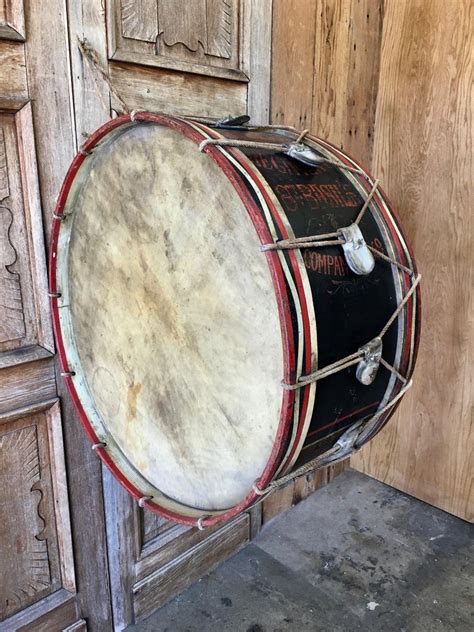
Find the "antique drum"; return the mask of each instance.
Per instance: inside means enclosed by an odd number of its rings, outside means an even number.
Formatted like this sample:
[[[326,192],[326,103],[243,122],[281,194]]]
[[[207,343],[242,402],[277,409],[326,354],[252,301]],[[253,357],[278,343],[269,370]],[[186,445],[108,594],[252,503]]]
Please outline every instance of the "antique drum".
[[[71,165],[54,214],[50,266],[50,292],[55,334],[64,378],[95,452],[142,505],[172,520],[202,527],[222,521],[249,507],[291,477],[349,455],[380,431],[409,385],[417,349],[420,315],[419,274],[398,220],[380,186],[355,161],[329,143],[289,128],[252,127],[245,116],[208,125],[200,121],[141,112],[111,120],[89,138]]]

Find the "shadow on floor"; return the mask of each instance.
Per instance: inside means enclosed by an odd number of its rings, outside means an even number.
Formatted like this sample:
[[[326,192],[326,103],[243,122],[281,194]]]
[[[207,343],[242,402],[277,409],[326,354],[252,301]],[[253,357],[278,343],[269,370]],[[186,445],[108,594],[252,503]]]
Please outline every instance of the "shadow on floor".
[[[251,544],[142,623],[127,628],[127,632],[282,632],[318,631],[331,632],[375,631],[392,632],[471,632],[474,628],[474,533],[471,525],[363,475],[349,470],[291,510],[268,524]]]

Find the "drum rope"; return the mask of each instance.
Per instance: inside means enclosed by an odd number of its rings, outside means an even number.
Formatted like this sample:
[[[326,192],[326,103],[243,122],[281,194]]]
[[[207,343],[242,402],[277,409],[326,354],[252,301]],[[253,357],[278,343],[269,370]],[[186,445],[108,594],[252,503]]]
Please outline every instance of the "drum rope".
[[[363,351],[358,351],[352,354],[314,372],[300,377],[297,383],[293,384],[288,384],[282,381],[282,385],[285,390],[295,390],[306,386],[340,371],[359,363],[360,359],[363,355]]]
[[[295,390],[309,385],[336,373],[358,363],[364,357],[365,353],[362,346],[358,351],[312,373],[305,375],[299,377],[297,383],[289,384],[282,381],[282,387],[286,390]],[[416,289],[421,279],[421,274],[418,274],[407,293],[394,311],[377,337],[382,339],[390,327],[402,311]],[[390,371],[402,382],[406,384],[406,379],[399,373],[397,369],[381,358],[380,362],[386,369]]]
[[[265,489],[260,489],[257,484],[258,481],[255,482],[252,489],[262,500],[275,490],[283,486],[287,483],[309,472],[316,471],[325,466],[345,458],[349,455],[349,450],[352,452],[357,439],[366,425],[375,421],[396,404],[413,385],[411,380],[405,384],[394,398],[379,410],[369,419],[362,425],[359,421],[354,429],[360,431],[352,437],[349,448],[341,443],[336,442],[334,446],[326,452],[293,471],[269,483]],[[349,428],[350,432],[354,428]]]
[[[279,143],[272,143],[253,141],[247,141],[223,138],[214,139],[209,138],[202,141],[198,147],[199,151],[203,152],[206,147],[210,145],[217,146],[256,149],[266,149],[278,151],[285,151],[288,145]],[[348,171],[367,177],[367,175],[360,169],[351,167],[339,162],[319,156],[314,157],[318,164],[329,164]],[[305,130],[300,134],[306,135],[309,130]]]
[[[106,103],[97,81],[97,74],[101,77],[108,87],[111,93],[119,103],[123,111],[124,112],[129,113],[130,109],[112,83],[108,73],[103,69],[96,50],[85,41],[78,38],[78,46],[82,56],[91,71],[91,76],[95,90],[104,108],[110,117],[110,105]]]
[[[262,245],[261,250],[263,251],[278,250],[295,249],[315,247],[320,247],[330,245],[341,245],[345,243],[343,239],[340,239],[341,233],[339,228],[337,231],[323,234],[283,240],[278,241],[274,243],[266,244]],[[378,178],[373,184],[371,190],[357,216],[354,223],[359,225],[369,207],[369,205],[379,186],[380,181]],[[325,241],[333,237],[338,237],[339,239],[332,241]]]
[[[367,244],[368,249],[372,252],[378,257],[387,262],[397,267],[402,270],[408,274],[412,277],[414,275],[414,271],[412,269],[389,257],[382,252],[375,248]]]
[[[309,129],[304,129],[304,130],[300,132],[298,137],[295,142],[297,143],[295,144],[300,144],[304,138],[309,132]]]

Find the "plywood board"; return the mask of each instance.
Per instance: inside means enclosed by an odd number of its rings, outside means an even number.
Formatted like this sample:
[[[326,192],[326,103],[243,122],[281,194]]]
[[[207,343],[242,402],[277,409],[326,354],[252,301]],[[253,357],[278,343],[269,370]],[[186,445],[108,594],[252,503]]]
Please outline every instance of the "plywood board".
[[[474,519],[472,395],[473,315],[472,176],[472,132],[470,124],[473,50],[472,44],[473,20],[472,3],[468,0],[451,1],[391,0],[386,3],[374,146],[373,172],[381,176],[384,187],[394,201],[414,248],[420,269],[424,276],[422,291],[423,329],[414,386],[403,402],[396,416],[380,434],[351,461],[354,467],[429,503],[470,521]]]
[[[346,150],[364,165],[370,164],[372,153],[373,130],[378,84],[383,11],[383,0],[319,0],[316,4],[312,118],[311,125],[313,132]]]

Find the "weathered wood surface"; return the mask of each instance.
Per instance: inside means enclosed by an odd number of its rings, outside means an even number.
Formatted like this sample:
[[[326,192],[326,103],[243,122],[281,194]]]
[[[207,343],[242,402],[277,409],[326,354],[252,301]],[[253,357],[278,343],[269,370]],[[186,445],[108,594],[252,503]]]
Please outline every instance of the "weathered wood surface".
[[[343,2],[336,0],[290,0],[274,0],[272,61],[272,122],[293,125],[300,129],[309,128],[311,132],[333,143],[351,153],[364,165],[370,165],[373,140],[373,130],[378,81],[383,9],[383,0],[347,0]]]
[[[26,5],[26,20],[28,27],[28,37],[25,46],[25,54],[29,93],[32,103],[41,198],[46,238],[48,242],[52,214],[56,203],[56,199],[69,165],[76,151],[75,128],[72,113],[72,96],[70,87],[69,44],[66,6],[61,0],[49,0],[41,5],[41,10],[35,2]]]
[[[171,562],[166,566],[136,584],[133,588],[135,617],[141,619],[149,615],[152,611],[161,606],[177,593],[183,590],[205,573],[209,572],[215,568],[221,561],[241,548],[249,541],[249,514],[243,514],[209,537],[202,543]]]
[[[45,361],[34,361],[23,365],[6,367],[1,370],[1,386],[0,413],[4,413],[19,408],[49,400],[56,396],[56,387],[53,360]]]
[[[271,99],[271,118],[272,124],[292,125],[303,130],[312,124],[315,35],[315,26],[316,4],[313,0],[274,0],[273,5],[272,66]]]
[[[0,536],[2,543],[2,601],[0,607],[0,619],[6,618],[51,594],[61,586],[57,544],[57,534],[54,528],[54,504],[49,473],[49,462],[47,428],[44,413],[11,421],[0,424],[0,473],[1,477],[0,498],[3,516],[0,525]],[[14,495],[9,491],[15,489]],[[41,511],[39,505],[42,500]]]
[[[2,298],[0,305],[0,353],[9,352],[12,357],[22,348],[35,345],[52,352],[53,346],[48,306],[46,271],[41,212],[39,199],[30,105],[27,104],[17,112],[0,114],[0,294]]]
[[[36,625],[41,618],[54,620],[55,615],[49,611],[65,603],[76,590],[64,462],[63,445],[58,403],[55,399],[19,409],[0,415],[0,467],[2,480],[1,503],[4,513],[0,528],[2,548],[2,573],[0,618],[7,618],[6,629],[19,629],[28,620]],[[49,603],[58,590],[62,596],[61,601]]]
[[[474,391],[472,382],[473,330],[471,325],[473,309],[472,182],[472,50],[473,12],[470,0],[448,1],[390,0],[386,5],[374,146],[373,171],[382,177],[384,187],[393,199],[413,244],[419,267],[424,276],[422,291],[423,307],[423,331],[413,389],[404,400],[396,416],[380,434],[352,460],[353,466],[414,496],[470,521],[474,519],[472,396]]]
[[[4,352],[0,354],[2,406],[7,419],[20,410],[27,411],[40,410],[57,392],[51,355],[52,347],[44,256],[43,231],[40,209],[43,209],[47,234],[59,188],[77,146],[71,108],[72,103],[68,27],[64,3],[53,1],[39,7],[34,3],[25,3],[27,34],[25,45],[0,42],[0,84],[3,97],[0,101],[7,124],[13,116],[14,133],[5,134],[8,170],[0,166],[2,205],[15,211],[9,245],[15,249],[17,259],[14,264],[4,260],[4,270],[19,277],[26,335],[15,345],[7,340]],[[52,523],[48,524],[48,539],[58,552],[62,588],[53,595],[42,599],[15,615],[8,621],[9,629],[62,629],[78,620],[78,607],[91,614],[91,629],[103,629],[111,619],[108,592],[105,546],[100,560],[100,522],[103,530],[103,511],[94,506],[94,494],[101,503],[100,468],[76,420],[67,415],[64,429],[67,451],[68,487],[65,480],[65,465],[59,408],[46,415],[49,455],[50,495],[54,495],[56,534]],[[69,519],[68,503],[76,531],[73,537],[80,589],[77,599],[70,532],[64,526]],[[39,160],[39,188],[35,176],[35,155]],[[96,468],[96,485],[93,470],[87,467],[88,459]],[[84,507],[88,507],[88,520],[84,521]],[[20,109],[28,97],[32,104]],[[99,561],[93,568],[90,564],[91,559]],[[16,158],[12,141],[16,140]],[[3,180],[7,170],[7,187]],[[63,412],[69,403],[65,398]]]
[[[347,459],[336,465],[327,467],[312,473],[306,474],[295,479],[273,494],[262,503],[262,520],[263,524],[295,505],[315,491],[323,487],[327,484],[348,467],[349,463]]]
[[[64,461],[64,451],[54,371],[53,344],[49,312],[43,227],[36,160],[36,150],[31,107],[27,81],[27,45],[0,41],[0,237],[0,435],[2,495],[0,594],[0,630],[31,630],[60,629],[77,619],[76,589]],[[15,25],[23,32],[23,2],[0,3],[0,38],[5,36],[5,20],[10,22],[9,38]],[[13,35],[16,40],[24,36],[17,30]]]
[[[149,543],[142,546],[136,566],[136,581],[140,580],[151,574],[155,570],[168,564],[205,540],[219,530],[222,526],[214,526],[201,531],[196,528],[191,528],[176,524],[168,523],[169,527],[165,536],[157,538]]]
[[[244,28],[248,33],[247,39],[249,50],[247,54],[244,50],[244,59],[249,68],[244,65],[244,69],[249,78],[247,98],[247,111],[253,124],[268,124],[270,113],[271,72],[272,12],[272,0],[251,0],[247,5],[244,15],[245,21]]]
[[[106,516],[106,530],[108,553],[108,569],[112,589],[110,595],[113,618],[113,629],[119,631],[133,621],[133,606],[131,598],[133,584],[136,580],[135,564],[140,552],[141,545],[137,531],[137,522],[136,515],[138,511],[137,504],[121,485],[117,482],[109,470],[103,465],[103,483],[104,505]]]
[[[25,54],[24,45],[18,43],[3,41],[0,38],[0,58],[2,61],[0,68],[0,84],[2,88],[0,94],[0,110],[7,110],[16,111],[26,104],[28,97],[28,91],[25,60]]]
[[[74,114],[76,142],[80,145],[93,132],[110,118],[110,99],[109,90],[105,82],[99,78],[82,57],[77,40],[84,41],[94,49],[103,68],[107,68],[106,18],[104,9],[101,3],[94,0],[68,1],[68,24],[71,53],[71,75],[73,84],[74,100],[73,116]]]
[[[372,157],[373,131],[378,83],[383,11],[383,0],[317,0],[316,12],[312,119],[310,127],[314,133],[353,154],[362,165],[370,166]]]
[[[173,0],[111,0],[108,6],[109,58],[119,61],[166,68],[184,73],[212,76],[247,82],[248,78],[244,71],[250,58],[242,52],[248,50],[247,39],[251,35],[249,19],[255,0],[188,0],[184,3],[178,3]],[[264,10],[269,1],[258,0]]]
[[[77,602],[74,595],[64,589],[60,589],[29,608],[15,615],[6,622],[4,624],[0,623],[0,631],[5,632],[50,632],[53,630],[60,630],[70,622],[76,621],[78,616],[77,607]]]
[[[185,115],[199,115],[219,118],[229,115],[236,115],[247,111],[247,84],[211,77],[203,77],[195,75],[188,75],[159,68],[149,68],[121,62],[110,62],[110,72],[114,85],[130,109],[134,109]]]

